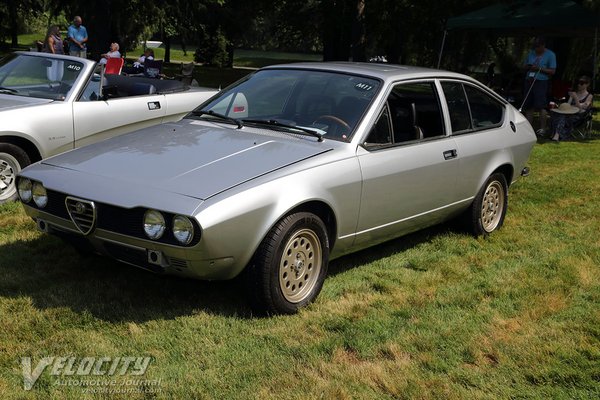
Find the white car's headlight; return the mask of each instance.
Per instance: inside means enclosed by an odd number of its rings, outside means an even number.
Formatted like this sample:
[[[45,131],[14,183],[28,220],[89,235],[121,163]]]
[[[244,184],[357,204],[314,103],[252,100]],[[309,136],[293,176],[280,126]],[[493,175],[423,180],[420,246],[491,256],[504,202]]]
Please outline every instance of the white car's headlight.
[[[39,208],[43,208],[47,205],[48,201],[47,191],[46,190],[42,184],[38,182],[34,182],[36,183],[33,183],[32,194],[33,199],[35,203]]]
[[[173,218],[173,227],[172,225],[173,234],[178,241],[182,244],[186,245],[190,243],[194,236],[194,227],[191,221],[185,216],[178,215]]]
[[[32,181],[27,178],[22,178],[19,180],[18,187],[18,192],[19,196],[22,201],[22,202],[27,203],[32,200]]]
[[[146,234],[150,239],[157,240],[161,238],[166,228],[166,225],[164,217],[159,211],[153,210],[149,210],[145,212],[144,219],[144,230]]]

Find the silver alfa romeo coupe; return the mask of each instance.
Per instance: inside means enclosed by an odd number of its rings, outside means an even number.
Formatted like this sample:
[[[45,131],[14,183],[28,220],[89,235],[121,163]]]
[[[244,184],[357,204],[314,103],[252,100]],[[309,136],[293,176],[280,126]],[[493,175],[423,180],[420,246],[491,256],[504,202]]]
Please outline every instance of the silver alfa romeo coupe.
[[[329,260],[455,217],[463,218],[477,235],[486,235],[500,228],[506,215],[509,186],[528,171],[526,163],[537,137],[524,117],[510,104],[478,82],[466,76],[450,72],[393,65],[348,63],[305,63],[263,68],[207,100],[181,121],[140,130],[43,160],[21,171],[17,189],[26,211],[42,231],[60,236],[78,246],[151,271],[209,280],[229,279],[243,273],[254,309],[269,313],[293,313],[313,300],[322,288]]]
[[[0,60],[0,204],[17,198],[16,175],[21,169],[31,163],[62,152],[111,137],[168,121],[177,121],[199,104],[215,94],[216,90],[191,88],[178,81],[104,74],[102,66],[93,61],[76,57],[34,52],[16,52]]]

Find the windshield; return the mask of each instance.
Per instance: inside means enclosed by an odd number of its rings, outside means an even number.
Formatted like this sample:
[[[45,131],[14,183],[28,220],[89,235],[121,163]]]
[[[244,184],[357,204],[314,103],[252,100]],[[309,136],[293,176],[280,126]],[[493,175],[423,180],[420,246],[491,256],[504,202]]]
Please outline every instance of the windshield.
[[[30,56],[18,54],[12,54],[0,60],[0,94],[9,94],[13,95],[58,100],[64,100],[78,76],[83,70],[83,63],[77,61],[61,60],[49,57]]]
[[[311,70],[289,69],[261,70],[240,83],[221,92],[217,98],[201,108],[201,110],[242,121],[245,125],[260,124],[274,129],[293,126],[313,130],[327,139],[349,140],[356,126],[364,114],[380,86],[380,82],[376,79],[341,73]],[[200,116],[196,112],[196,118],[213,118],[208,112]]]

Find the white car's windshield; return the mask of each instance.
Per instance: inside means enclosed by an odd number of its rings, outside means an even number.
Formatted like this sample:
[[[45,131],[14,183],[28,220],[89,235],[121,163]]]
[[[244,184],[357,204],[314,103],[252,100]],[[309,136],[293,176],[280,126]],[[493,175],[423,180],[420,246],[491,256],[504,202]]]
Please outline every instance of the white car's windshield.
[[[0,94],[5,94],[59,100],[64,100],[79,75],[83,70],[83,63],[76,61],[66,60],[49,57],[31,56],[19,54],[12,54],[0,60]]]
[[[350,140],[352,133],[381,86],[380,81],[368,77],[325,71],[294,69],[269,69],[260,71],[234,86],[221,92],[219,96],[208,104],[196,110],[195,114],[203,118],[220,117],[224,122],[236,120],[246,125],[260,125],[276,129],[283,129],[295,127],[302,131],[340,140]]]

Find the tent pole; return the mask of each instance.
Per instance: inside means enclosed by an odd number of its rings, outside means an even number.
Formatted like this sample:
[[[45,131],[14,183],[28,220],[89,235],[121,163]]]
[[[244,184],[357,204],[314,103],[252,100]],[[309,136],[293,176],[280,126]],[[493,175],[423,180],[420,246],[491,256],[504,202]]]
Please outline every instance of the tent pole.
[[[438,59],[437,68],[438,69],[440,68],[442,56],[444,48],[446,36],[447,36],[447,31],[445,28],[443,36],[440,50]]]

